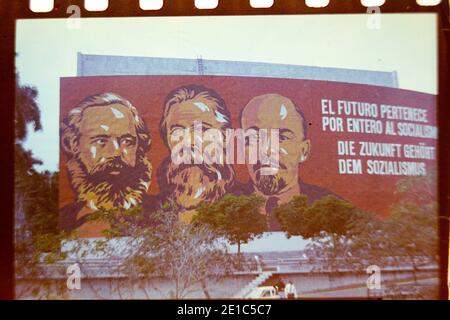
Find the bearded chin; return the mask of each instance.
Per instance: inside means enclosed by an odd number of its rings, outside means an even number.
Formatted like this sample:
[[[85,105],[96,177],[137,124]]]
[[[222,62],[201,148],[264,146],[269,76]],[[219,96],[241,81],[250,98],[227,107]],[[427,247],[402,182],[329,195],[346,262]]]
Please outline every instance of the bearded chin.
[[[118,175],[112,176],[106,171],[93,174],[89,174],[80,159],[72,159],[67,162],[68,171],[72,188],[76,194],[79,202],[84,202],[89,207],[94,210],[103,209],[107,210],[114,209],[127,209],[141,204],[143,196],[146,193],[151,182],[152,167],[146,156],[140,156],[135,167],[126,166]]]
[[[228,165],[220,165],[214,164],[210,165],[200,164],[196,165],[186,164],[177,165],[169,162],[166,168],[166,180],[171,191],[170,197],[174,199],[181,208],[188,210],[193,209],[197,207],[205,201],[209,202],[217,200],[224,195],[233,182],[234,178],[234,171],[232,167]]]
[[[265,195],[275,195],[285,188],[286,186],[286,182],[283,178],[279,177],[276,175],[261,175],[257,174],[256,179],[256,185],[257,189],[263,193]]]

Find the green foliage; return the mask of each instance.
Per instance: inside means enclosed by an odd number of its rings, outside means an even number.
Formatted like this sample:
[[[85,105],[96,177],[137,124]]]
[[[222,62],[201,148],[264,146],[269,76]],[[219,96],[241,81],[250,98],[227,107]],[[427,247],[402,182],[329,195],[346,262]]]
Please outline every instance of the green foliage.
[[[31,87],[19,85],[19,77],[16,72],[15,113],[15,136],[16,140],[15,147],[15,202],[16,222],[18,242],[25,236],[31,236],[35,239],[39,236],[49,234],[55,234],[59,231],[57,230],[58,216],[58,183],[59,177],[58,173],[51,173],[47,171],[41,173],[34,170],[34,165],[41,164],[41,161],[34,158],[31,151],[24,149],[22,143],[28,135],[27,129],[29,125],[32,125],[34,131],[41,130],[40,111],[37,102],[37,90]],[[40,248],[44,250],[50,250],[50,248]]]
[[[34,132],[42,129],[40,118],[40,112],[39,107],[36,100],[38,95],[38,92],[36,88],[28,86],[21,86],[18,73],[16,73],[15,107],[15,137],[17,141],[22,141],[26,138],[27,134],[27,127],[29,124],[33,125]]]
[[[436,212],[437,207],[435,205],[423,206],[419,206],[415,204],[407,203],[402,203],[392,207],[392,212],[386,222],[390,227],[388,231],[390,232],[392,237],[399,245],[407,250],[411,250],[416,251],[419,255],[423,250],[423,254],[428,253],[437,252],[438,235],[437,232],[438,222]]]
[[[16,293],[19,298],[24,295],[31,294],[37,298],[49,298],[52,290],[59,294],[61,293],[61,285],[55,281],[44,279],[45,265],[49,265],[66,258],[66,254],[60,251],[60,243],[66,236],[58,231],[58,188],[59,176],[57,172],[53,173],[47,171],[41,172],[36,171],[34,166],[43,163],[39,160],[34,158],[32,152],[23,148],[23,142],[28,135],[28,129],[30,125],[35,132],[42,129],[39,107],[36,100],[39,92],[33,87],[19,85],[19,77],[16,73],[15,110],[15,161],[14,165],[15,187],[15,272],[17,279],[31,279],[28,286],[24,286],[23,290]]]
[[[247,242],[262,235],[263,232],[267,230],[267,225],[265,216],[261,214],[261,208],[264,203],[264,199],[255,195],[247,196],[239,196],[227,194],[219,200],[215,202],[203,205],[197,209],[192,221],[194,225],[207,225],[224,237],[226,237],[231,244],[238,244],[238,250],[240,253],[240,244]]]
[[[34,236],[50,233],[58,233],[58,219],[59,215],[58,202],[59,180],[59,174],[46,171],[41,173],[34,172],[30,177],[30,189],[27,196],[31,198],[30,204],[26,212],[28,224],[31,231]]]
[[[415,270],[419,265],[438,261],[439,238],[438,229],[439,216],[437,210],[437,203],[435,194],[436,178],[434,171],[424,177],[410,177],[400,180],[397,185],[396,193],[399,197],[398,201],[393,205],[389,216],[380,220],[374,220],[370,227],[362,228],[358,236],[354,238],[352,251],[359,250],[359,255],[363,254],[376,264],[380,265],[405,263],[405,261],[412,264]]]
[[[60,252],[60,244],[62,240],[66,239],[66,235],[63,233],[46,233],[41,235],[37,235],[34,242],[35,248],[35,252],[32,254],[36,262],[39,261],[39,258],[44,257],[44,263],[49,264],[55,263],[60,260],[64,260],[67,256],[67,252]]]
[[[102,231],[102,233],[106,238],[110,239],[116,237],[120,237],[132,235],[136,232],[136,228],[138,228],[141,226],[145,226],[147,222],[145,217],[141,206],[136,206],[126,210],[117,208],[109,210],[99,210],[94,212],[87,217],[87,221],[100,221],[109,223],[110,228]]]
[[[304,195],[294,196],[292,200],[275,208],[274,213],[288,236],[299,235],[306,239],[318,236],[323,232],[332,235],[342,236],[348,232],[351,224],[355,223],[355,219],[359,218],[357,211],[353,205],[346,201],[332,196],[326,196],[309,205],[307,197]]]
[[[435,191],[436,183],[434,171],[427,177],[410,177],[400,180],[397,185],[397,192],[398,200],[391,208],[390,215],[383,218],[356,209],[346,202],[327,197],[308,205],[304,196],[298,196],[289,203],[279,206],[276,210],[278,216],[288,235],[298,235],[311,240],[305,251],[311,262],[321,270],[359,270],[363,271],[370,265],[377,265],[381,267],[411,267],[416,281],[416,272],[420,266],[438,262],[438,244],[439,246],[437,205]]]

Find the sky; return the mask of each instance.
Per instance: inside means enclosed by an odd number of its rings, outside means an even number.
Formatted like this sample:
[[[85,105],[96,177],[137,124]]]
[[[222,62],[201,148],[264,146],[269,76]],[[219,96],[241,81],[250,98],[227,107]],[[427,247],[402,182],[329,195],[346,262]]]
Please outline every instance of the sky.
[[[199,55],[204,59],[239,61],[247,61],[382,71],[397,71],[400,88],[433,94],[437,94],[437,52],[436,19],[434,14],[381,14],[379,29],[367,28],[368,15],[318,15],[203,17],[98,18],[81,19],[79,28],[72,28],[73,20],[66,19],[18,20],[16,28],[16,66],[20,76],[21,84],[35,86],[39,91],[38,101],[41,111],[43,130],[34,134],[31,129],[25,145],[44,164],[35,169],[55,171],[59,168],[59,77],[77,76],[77,53],[113,55],[196,59]],[[274,244],[278,249],[289,250],[300,249],[308,242],[297,236],[285,242],[282,233],[273,233],[242,247],[244,252],[263,251],[272,251]]]

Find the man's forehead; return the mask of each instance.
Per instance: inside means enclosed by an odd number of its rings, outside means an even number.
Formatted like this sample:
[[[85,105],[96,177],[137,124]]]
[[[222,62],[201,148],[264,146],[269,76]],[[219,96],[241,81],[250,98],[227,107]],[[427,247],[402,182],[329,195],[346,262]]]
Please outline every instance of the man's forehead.
[[[166,121],[170,125],[178,123],[189,124],[195,121],[203,121],[207,122],[212,125],[220,125],[224,123],[229,121],[225,116],[217,110],[217,106],[213,101],[206,99],[196,99],[192,100],[189,100],[173,106],[169,110]]]
[[[242,116],[242,122],[245,127],[257,126],[259,127],[262,125],[273,127],[288,128],[296,127],[301,128],[302,124],[302,120],[293,103],[287,99],[266,99],[268,100],[256,103],[251,103],[245,107]]]
[[[119,104],[112,104],[107,106],[95,106],[85,109],[80,124],[80,130],[84,132],[96,132],[98,131],[106,133],[116,131],[135,132],[135,124],[137,122],[129,108]]]

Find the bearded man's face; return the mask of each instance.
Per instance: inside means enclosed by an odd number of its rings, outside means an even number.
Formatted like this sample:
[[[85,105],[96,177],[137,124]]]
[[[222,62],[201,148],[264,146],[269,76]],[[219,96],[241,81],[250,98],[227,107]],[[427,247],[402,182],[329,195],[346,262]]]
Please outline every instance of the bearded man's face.
[[[193,209],[205,201],[215,201],[225,194],[228,187],[232,184],[234,177],[234,171],[231,165],[223,164],[223,156],[221,161],[208,161],[204,159],[221,159],[214,148],[210,148],[213,141],[225,155],[225,149],[222,139],[215,139],[208,134],[212,129],[224,135],[225,126],[229,120],[217,110],[214,101],[203,97],[198,97],[194,99],[185,101],[171,108],[166,117],[167,137],[168,145],[172,153],[180,142],[177,133],[183,133],[183,142],[192,154],[191,162],[187,164],[168,163],[163,173],[170,188],[173,197],[179,206],[185,209]],[[201,123],[201,145],[202,153],[198,148],[198,138],[194,134],[196,123]],[[202,163],[194,163],[197,151],[203,158]],[[190,139],[185,139],[188,134]]]
[[[101,207],[107,208],[118,207],[126,209],[140,202],[142,195],[149,187],[151,176],[151,166],[144,154],[140,154],[138,147],[138,134],[136,130],[136,121],[130,109],[120,104],[113,104],[106,106],[95,106],[85,109],[78,128],[79,130],[78,153],[77,157],[67,163],[71,176],[71,180],[80,200],[86,201],[89,206],[94,209]]]
[[[79,125],[79,129],[80,137],[79,141],[80,159],[84,165],[89,175],[96,175],[100,174],[104,175],[108,179],[124,174],[123,169],[136,166],[137,140],[137,135],[136,128],[133,121],[133,116],[130,110],[121,104],[114,104],[106,107],[102,106],[88,108],[84,111],[82,120]]]

